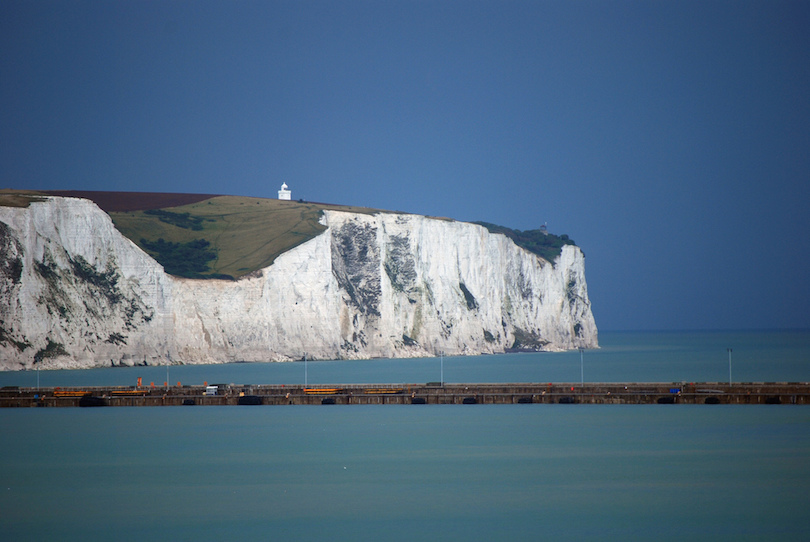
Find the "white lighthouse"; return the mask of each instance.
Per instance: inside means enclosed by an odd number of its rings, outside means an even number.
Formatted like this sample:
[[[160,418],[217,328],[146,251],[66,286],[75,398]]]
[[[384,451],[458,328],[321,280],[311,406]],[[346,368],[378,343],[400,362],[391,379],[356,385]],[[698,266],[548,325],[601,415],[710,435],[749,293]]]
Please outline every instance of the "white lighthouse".
[[[282,183],[281,188],[278,192],[278,199],[281,200],[291,200],[291,192],[288,188],[287,183]]]

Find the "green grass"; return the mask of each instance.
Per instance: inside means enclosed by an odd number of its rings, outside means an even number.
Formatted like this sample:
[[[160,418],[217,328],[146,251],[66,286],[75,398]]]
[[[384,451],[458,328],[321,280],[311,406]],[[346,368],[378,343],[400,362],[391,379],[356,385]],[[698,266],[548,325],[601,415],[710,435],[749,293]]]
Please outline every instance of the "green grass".
[[[208,278],[202,274],[210,271],[209,261],[216,259],[217,253],[210,247],[210,243],[203,239],[194,240],[187,243],[180,243],[168,242],[161,238],[154,242],[141,238],[139,243],[163,265],[166,272],[170,274],[191,278]],[[218,275],[210,278],[234,279],[229,275]]]
[[[232,196],[219,196],[197,203],[158,211],[110,212],[117,229],[160,262],[169,273],[194,278],[237,278],[271,265],[279,255],[315,237],[326,229],[318,221],[324,209],[340,210],[370,214],[378,211],[372,209],[270,199]],[[203,266],[182,266],[176,257],[182,252],[199,263],[203,261]],[[196,248],[202,253],[195,255],[188,252]]]

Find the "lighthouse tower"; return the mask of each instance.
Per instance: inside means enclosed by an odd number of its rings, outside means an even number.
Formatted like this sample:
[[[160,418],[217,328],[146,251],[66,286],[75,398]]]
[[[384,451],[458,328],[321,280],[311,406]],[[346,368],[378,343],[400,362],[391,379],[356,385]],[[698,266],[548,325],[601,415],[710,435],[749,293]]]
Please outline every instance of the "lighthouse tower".
[[[278,192],[278,199],[281,200],[291,200],[291,192],[285,182],[281,185],[281,189]]]

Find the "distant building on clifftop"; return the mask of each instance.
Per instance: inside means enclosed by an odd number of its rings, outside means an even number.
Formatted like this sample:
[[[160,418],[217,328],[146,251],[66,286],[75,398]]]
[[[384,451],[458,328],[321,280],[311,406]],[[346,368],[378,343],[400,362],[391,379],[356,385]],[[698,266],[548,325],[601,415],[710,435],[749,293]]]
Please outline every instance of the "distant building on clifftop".
[[[285,182],[281,185],[281,189],[278,192],[278,199],[281,200],[291,200],[291,192]]]

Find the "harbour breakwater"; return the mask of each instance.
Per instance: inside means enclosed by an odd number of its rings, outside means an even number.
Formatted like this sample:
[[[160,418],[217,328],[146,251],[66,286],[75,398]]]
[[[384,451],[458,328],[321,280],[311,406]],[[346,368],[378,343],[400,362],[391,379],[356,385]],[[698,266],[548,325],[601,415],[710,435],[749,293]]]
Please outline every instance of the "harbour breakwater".
[[[292,405],[428,404],[432,405],[465,404],[728,404],[766,405],[781,404],[803,405],[810,404],[810,383],[721,383],[715,382],[693,383],[509,383],[444,384],[436,382],[419,384],[368,384],[303,386],[299,385],[252,385],[218,384],[214,385],[136,386],[63,388],[59,387],[39,388],[7,387],[0,389],[0,407],[160,406]]]

